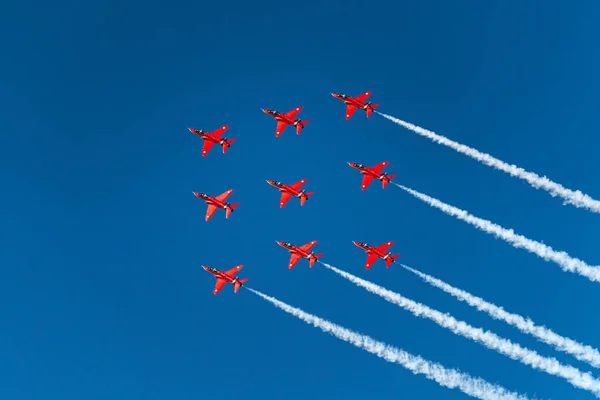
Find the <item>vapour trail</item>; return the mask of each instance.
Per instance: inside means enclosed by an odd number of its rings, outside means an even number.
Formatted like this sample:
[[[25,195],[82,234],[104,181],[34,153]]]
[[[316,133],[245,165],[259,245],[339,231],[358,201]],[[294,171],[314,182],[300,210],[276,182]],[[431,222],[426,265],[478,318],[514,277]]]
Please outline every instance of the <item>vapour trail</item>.
[[[387,119],[433,141],[451,148],[458,152],[466,155],[484,164],[509,174],[514,177],[527,181],[533,188],[546,190],[554,197],[560,197],[565,200],[563,204],[571,204],[579,208],[583,208],[600,214],[600,202],[578,190],[575,191],[568,189],[557,183],[552,181],[546,177],[542,177],[532,172],[527,171],[522,168],[504,162],[490,155],[451,140],[445,137],[392,116],[375,111],[375,112]]]
[[[466,211],[447,204],[439,200],[404,186],[391,181],[391,183],[433,207],[437,208],[446,213],[472,225],[481,230],[504,240],[516,248],[522,248],[537,255],[547,261],[552,261],[556,263],[565,271],[577,273],[595,282],[600,282],[600,268],[596,266],[590,266],[583,261],[572,257],[567,253],[563,251],[557,251],[542,243],[527,238],[521,235],[517,234],[511,229],[504,228],[488,220],[476,217],[470,214]]]
[[[307,323],[316,327],[323,331],[381,358],[391,363],[398,363],[416,375],[423,375],[428,379],[432,380],[445,387],[452,389],[456,388],[468,395],[483,400],[527,400],[526,396],[512,392],[500,386],[492,384],[480,378],[475,378],[454,369],[448,369],[437,363],[433,363],[405,351],[375,340],[370,337],[350,330],[291,306],[281,301],[250,288],[246,287],[250,291],[271,303],[275,306]]]
[[[399,264],[405,269],[415,274],[431,285],[440,289],[445,292],[479,310],[485,312],[493,318],[503,321],[549,345],[595,367],[600,367],[600,352],[596,349],[590,346],[579,343],[573,340],[562,336],[543,326],[538,326],[530,319],[517,314],[509,313],[501,307],[486,301],[463,290],[454,287],[443,281],[403,264]]]
[[[582,372],[576,368],[568,365],[563,365],[553,358],[542,357],[536,352],[521,346],[498,336],[492,332],[473,327],[462,321],[457,320],[449,314],[445,314],[404,297],[397,293],[391,291],[322,262],[324,266],[358,286],[362,287],[368,291],[381,297],[387,301],[397,305],[411,312],[418,317],[425,317],[459,335],[480,343],[489,348],[531,367],[565,379],[574,386],[591,392],[600,398],[600,383],[591,374]]]

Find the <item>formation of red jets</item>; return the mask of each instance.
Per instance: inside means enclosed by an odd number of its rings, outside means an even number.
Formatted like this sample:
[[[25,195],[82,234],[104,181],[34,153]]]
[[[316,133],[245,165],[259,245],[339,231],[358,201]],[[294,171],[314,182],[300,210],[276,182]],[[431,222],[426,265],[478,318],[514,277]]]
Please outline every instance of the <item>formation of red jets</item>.
[[[303,107],[299,106],[286,113],[262,108],[263,112],[272,117],[277,121],[275,136],[279,137],[288,125],[295,126],[298,136],[310,120],[302,120],[296,117]],[[317,239],[300,246],[295,245],[288,242],[276,241],[276,243],[290,252],[291,256],[288,267],[291,271],[300,259],[304,258],[308,260],[310,269],[323,254],[317,254],[311,250],[317,243]],[[194,128],[187,128],[191,132],[203,138],[202,156],[206,156],[214,144],[220,144],[224,155],[236,138],[228,139],[222,136],[230,126],[226,125],[212,132]],[[371,167],[353,162],[347,162],[350,166],[362,173],[362,190],[366,190],[374,179],[380,180],[384,189],[395,175],[382,172],[383,168],[387,166],[389,162],[385,161]],[[384,260],[388,269],[401,254],[393,255],[391,251],[386,251],[394,244],[393,240],[377,247],[362,242],[352,241],[356,246],[364,250],[367,254],[365,269],[369,269],[378,258]],[[295,183],[287,184],[273,180],[267,180],[268,184],[280,190],[281,194],[280,203],[280,209],[293,197],[297,197],[300,201],[300,205],[304,206],[306,200],[315,192],[308,192],[304,189],[299,189],[309,180],[303,179]],[[205,220],[209,221],[219,207],[224,210],[227,219],[239,204],[232,204],[225,201],[235,190],[231,189],[217,196],[213,196],[198,192],[192,192],[195,196],[205,201],[208,207],[206,213]],[[349,96],[345,94],[331,93],[333,97],[344,102],[346,106],[346,120],[350,119],[357,109],[365,110],[367,119],[379,105],[365,101],[373,92],[367,92],[355,97]],[[239,265],[224,272],[212,267],[204,266],[202,267],[216,278],[216,282],[213,293],[217,295],[227,282],[233,284],[235,294],[248,278],[241,279],[235,276],[244,266]]]

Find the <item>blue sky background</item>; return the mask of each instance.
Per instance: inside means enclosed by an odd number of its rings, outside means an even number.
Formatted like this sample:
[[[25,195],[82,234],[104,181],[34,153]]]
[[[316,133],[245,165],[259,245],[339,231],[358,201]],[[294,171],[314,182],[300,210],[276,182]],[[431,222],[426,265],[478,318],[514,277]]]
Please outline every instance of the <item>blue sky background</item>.
[[[290,272],[286,267],[290,255],[274,239],[302,244],[315,239],[327,262],[582,369],[590,368],[449,297],[398,267],[364,269],[365,253],[351,244],[352,239],[378,244],[393,239],[403,262],[587,344],[600,347],[600,286],[485,234],[391,187],[383,191],[376,181],[365,193],[360,190],[361,175],[345,161],[375,164],[387,159],[399,182],[595,264],[600,263],[597,250],[600,216],[574,207],[391,123],[377,115],[368,120],[362,111],[346,122],[343,104],[329,95],[332,90],[357,95],[370,89],[381,110],[600,198],[598,174],[598,94],[600,90],[597,17],[600,7],[596,1],[536,2],[413,1],[368,3],[361,1],[327,2],[127,2],[93,0],[84,2],[15,2],[5,6],[0,18],[4,57],[0,67],[0,177],[4,189],[0,210],[0,394],[3,399],[228,399],[242,395],[245,399],[366,398],[465,398],[462,393],[445,388],[309,327],[246,291],[234,295],[230,284],[213,297],[214,278],[200,268],[201,264],[227,269],[242,262],[248,285],[305,310],[432,360],[540,398],[592,399],[591,395],[557,378],[532,369],[385,302],[317,265],[312,271],[303,260]],[[199,190],[215,195],[233,187],[232,201],[242,203],[228,221],[220,210],[209,223],[204,222],[205,204],[190,193]],[[306,188],[317,192],[302,209],[294,198],[283,210],[278,207],[279,194],[264,179],[293,182],[307,177]],[[238,138],[226,156],[217,147],[202,159],[202,140],[186,130],[190,126],[211,130],[229,123],[227,136]],[[276,140],[275,122],[259,108],[287,110],[304,105],[300,118],[312,120],[299,137],[289,128]]]

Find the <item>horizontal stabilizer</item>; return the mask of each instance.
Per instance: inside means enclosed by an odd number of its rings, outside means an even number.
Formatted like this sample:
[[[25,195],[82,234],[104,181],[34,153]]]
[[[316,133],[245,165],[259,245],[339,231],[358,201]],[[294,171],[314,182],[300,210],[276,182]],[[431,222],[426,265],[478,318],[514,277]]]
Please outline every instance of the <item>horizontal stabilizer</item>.
[[[393,175],[388,175],[383,178],[382,181],[382,185],[383,189],[385,189],[387,185],[391,180],[393,178],[397,175],[395,174],[391,174]]]
[[[315,262],[316,262],[318,258],[322,257],[325,254],[318,254],[313,256],[312,256],[309,261],[309,267],[311,268],[313,267]]]
[[[301,131],[304,127],[306,124],[310,122],[310,120],[306,120],[304,121],[300,121],[296,127],[297,134],[299,135]]]
[[[234,283],[234,293],[237,293],[239,289],[243,284],[244,283],[248,281],[248,278],[244,278],[239,280]]]
[[[300,198],[301,206],[305,206],[304,205],[309,196],[313,195],[315,192],[304,193]]]
[[[226,212],[226,218],[230,218],[229,217],[235,208],[239,206],[239,203],[236,203],[236,204],[228,206],[225,210]]]
[[[371,115],[374,109],[380,106],[380,104],[373,104],[375,105],[371,105],[366,109],[366,113],[368,119]]]
[[[386,260],[386,268],[389,268],[394,261],[399,257],[400,257],[400,254],[396,254],[398,255],[394,255],[387,259]]]
[[[234,138],[232,139],[226,139],[222,145],[221,144],[224,155],[226,153],[231,144],[232,143],[236,141],[236,139]]]

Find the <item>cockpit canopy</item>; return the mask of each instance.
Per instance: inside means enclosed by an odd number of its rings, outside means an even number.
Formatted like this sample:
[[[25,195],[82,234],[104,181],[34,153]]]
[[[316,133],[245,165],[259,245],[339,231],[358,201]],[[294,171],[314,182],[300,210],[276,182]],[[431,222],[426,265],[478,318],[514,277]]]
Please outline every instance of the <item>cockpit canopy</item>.
[[[284,184],[282,182],[276,181],[272,181],[273,184],[277,186],[283,186]]]
[[[201,198],[206,199],[207,199],[211,196],[206,195],[208,194],[201,193],[199,194]]]
[[[349,97],[345,94],[339,94],[339,96],[343,98],[346,98]]]
[[[372,246],[368,244],[363,242],[359,242],[359,245],[366,248],[370,248]]]
[[[282,242],[282,244],[286,247],[293,247],[293,245],[291,243],[287,242]]]
[[[212,267],[207,267],[208,270],[212,272],[218,272],[218,270],[216,268]]]
[[[356,164],[355,163],[356,167],[361,168],[366,168],[366,166],[362,164]]]

